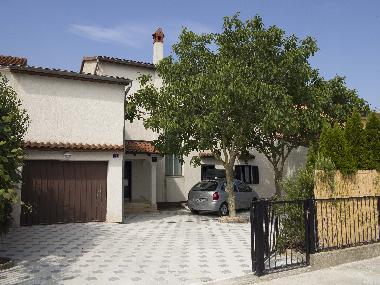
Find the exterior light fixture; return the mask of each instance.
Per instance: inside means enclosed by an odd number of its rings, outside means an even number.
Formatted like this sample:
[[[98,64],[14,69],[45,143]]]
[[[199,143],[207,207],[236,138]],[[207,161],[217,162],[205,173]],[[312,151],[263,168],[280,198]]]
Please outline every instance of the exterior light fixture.
[[[70,154],[72,153],[66,152],[63,154],[64,159],[70,159],[72,155]]]

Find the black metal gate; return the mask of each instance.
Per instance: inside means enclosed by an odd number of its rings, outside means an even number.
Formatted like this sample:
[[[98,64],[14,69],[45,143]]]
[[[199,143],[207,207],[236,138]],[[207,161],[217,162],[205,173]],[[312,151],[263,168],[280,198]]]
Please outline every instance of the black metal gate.
[[[315,247],[314,217],[315,213],[314,201],[310,199],[311,200],[279,201],[260,200],[253,203],[251,209],[251,243],[252,269],[257,275],[261,275],[267,272],[299,266],[305,266],[309,264],[309,254],[314,251]]]

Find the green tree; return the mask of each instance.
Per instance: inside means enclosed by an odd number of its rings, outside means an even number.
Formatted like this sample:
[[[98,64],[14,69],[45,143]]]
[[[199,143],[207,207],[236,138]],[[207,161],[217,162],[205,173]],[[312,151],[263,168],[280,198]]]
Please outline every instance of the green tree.
[[[252,141],[252,146],[265,155],[273,167],[276,192],[277,196],[281,195],[280,183],[283,177],[285,163],[292,150],[300,146],[307,146],[309,141],[313,139],[320,128],[320,118],[322,111],[321,91],[323,81],[319,76],[317,71],[310,66],[309,59],[318,49],[315,40],[309,37],[300,40],[293,35],[286,37],[284,31],[277,27],[269,27],[268,29],[262,28],[254,48],[261,51],[258,55],[247,59],[254,73],[258,74],[258,81],[263,87],[257,91],[257,112],[255,120],[257,122],[256,129],[258,139]]]
[[[380,172],[380,119],[376,113],[372,112],[368,117],[365,129],[366,145],[367,150],[366,153],[367,157],[366,158],[367,169],[376,169]]]
[[[246,59],[253,55],[253,50],[249,48],[248,42],[252,41],[253,32],[261,29],[261,19],[257,17],[243,25],[236,16],[231,18],[224,18],[223,32],[216,34],[204,34],[198,35],[183,28],[177,44],[173,45],[174,56],[166,57],[156,66],[163,83],[161,87],[156,87],[149,76],[140,76],[140,82],[142,89],[127,98],[126,110],[127,118],[131,120],[138,118],[143,119],[145,127],[160,133],[155,143],[158,149],[165,154],[189,155],[193,151],[198,152],[208,150],[213,154],[214,158],[224,166],[226,173],[229,215],[235,216],[235,202],[233,188],[234,166],[237,156],[246,151],[255,135],[255,122],[252,118],[257,106],[256,90],[265,86],[256,86],[259,81],[253,79],[248,69]],[[200,162],[198,157],[194,157],[192,162],[196,164]]]
[[[324,94],[323,99],[323,114],[324,120],[328,122],[332,126],[337,123],[341,125],[345,123],[347,119],[353,112],[355,110],[364,116],[368,114],[370,110],[368,103],[364,99],[360,98],[355,90],[350,89],[346,87],[345,77],[340,76],[336,76],[329,80],[323,82],[323,88],[322,93]]]
[[[12,205],[16,197],[14,190],[15,184],[19,182],[21,178],[19,168],[22,164],[24,154],[22,149],[23,141],[23,137],[26,131],[28,124],[28,117],[24,109],[22,109],[21,102],[17,99],[15,91],[9,86],[5,77],[0,74],[0,235],[6,233],[11,222]]]
[[[363,128],[363,125],[360,113],[355,110],[351,117],[348,118],[345,126],[344,131],[345,138],[348,144],[349,150],[353,155],[353,167],[356,169],[368,169],[368,166],[366,164],[366,143],[365,132]]]
[[[141,76],[140,81],[142,87],[140,91],[128,97],[126,111],[128,119],[143,118],[145,127],[161,133],[155,145],[164,153],[187,155],[192,151],[211,150],[216,160],[220,161],[225,167],[228,183],[227,190],[230,194],[230,207],[233,207],[232,179],[234,162],[239,154],[250,148],[255,148],[266,156],[273,167],[275,176],[276,194],[281,195],[280,182],[284,172],[285,162],[292,150],[300,146],[307,146],[309,142],[316,139],[322,128],[323,121],[327,118],[333,121],[347,110],[336,112],[330,105],[339,102],[351,102],[348,109],[351,114],[352,108],[362,101],[355,93],[346,88],[343,81],[325,81],[309,63],[309,59],[318,50],[315,40],[310,37],[300,40],[293,35],[287,36],[283,30],[275,26],[265,27],[261,18],[257,16],[244,22],[236,15],[232,17],[225,17],[222,33],[198,35],[185,29],[181,33],[178,43],[173,46],[174,55],[164,59],[156,66],[164,85],[158,89],[147,76]],[[234,208],[229,211],[234,215]]]
[[[319,145],[319,155],[324,158],[329,158],[338,170],[339,170],[344,174],[352,174],[357,170],[355,162],[354,155],[351,151],[349,144],[345,137],[345,133],[343,129],[337,124],[332,128],[326,124],[323,128],[320,138]]]
[[[257,24],[251,29],[247,23],[248,31],[243,33],[249,35],[247,40],[241,40],[240,48],[244,51],[253,51],[245,59],[245,69],[250,80],[247,85],[256,103],[250,120],[256,122],[255,135],[251,141],[251,146],[264,154],[273,167],[276,192],[277,196],[281,195],[280,183],[283,177],[285,163],[292,150],[301,146],[308,146],[319,137],[323,124],[327,119],[331,124],[338,123],[343,123],[355,108],[366,114],[368,110],[368,105],[363,99],[359,98],[355,90],[351,90],[345,86],[344,77],[336,77],[331,80],[327,81],[319,75],[317,70],[311,67],[310,59],[318,50],[316,41],[310,37],[299,39],[295,35],[286,36],[285,31],[275,26],[265,28],[260,18],[256,17]],[[244,23],[235,18],[235,26],[244,27]]]

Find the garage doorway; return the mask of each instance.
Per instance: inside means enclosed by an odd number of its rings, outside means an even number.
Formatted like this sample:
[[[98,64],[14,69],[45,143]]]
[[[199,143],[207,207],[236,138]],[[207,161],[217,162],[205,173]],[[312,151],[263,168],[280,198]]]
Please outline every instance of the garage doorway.
[[[21,200],[25,203],[26,207],[22,206],[21,218],[20,225],[48,224],[79,222],[102,221],[106,221],[107,193],[107,162],[60,161],[48,160],[31,160],[25,162],[22,174],[22,179]]]

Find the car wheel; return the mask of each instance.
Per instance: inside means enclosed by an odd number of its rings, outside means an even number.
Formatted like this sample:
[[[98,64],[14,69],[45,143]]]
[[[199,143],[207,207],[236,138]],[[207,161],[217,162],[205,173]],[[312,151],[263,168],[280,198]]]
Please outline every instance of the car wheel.
[[[199,211],[198,210],[190,209],[191,213],[195,214],[199,214]]]
[[[228,214],[228,205],[225,203],[224,203],[220,206],[219,211],[219,215],[222,216],[227,216]]]

